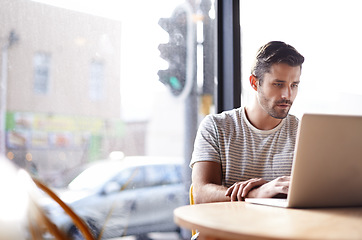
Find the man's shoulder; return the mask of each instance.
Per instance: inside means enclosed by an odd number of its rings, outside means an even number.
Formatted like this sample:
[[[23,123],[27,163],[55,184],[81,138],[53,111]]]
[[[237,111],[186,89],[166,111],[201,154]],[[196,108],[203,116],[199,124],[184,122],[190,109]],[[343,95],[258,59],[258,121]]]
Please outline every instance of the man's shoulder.
[[[237,119],[241,116],[242,112],[242,108],[235,108],[237,109],[227,110],[220,113],[212,114],[209,115],[210,119],[211,118],[219,120],[236,119]]]
[[[220,113],[207,115],[203,120],[201,125],[207,126],[211,126],[212,125],[217,128],[225,129],[230,128],[234,128],[240,125],[243,120],[242,119],[242,109],[240,108],[236,108],[238,109],[235,109],[224,111]]]
[[[288,117],[285,119],[290,123],[298,125],[299,121],[299,118],[292,114],[288,114]]]
[[[241,108],[237,108],[235,109],[224,111],[220,113],[215,114],[211,114],[205,117],[205,121],[211,121],[218,125],[221,124],[221,125],[228,124],[235,124],[239,123],[242,118],[242,110]]]
[[[286,127],[282,128],[288,131],[292,131],[296,134],[298,127],[299,123],[299,119],[294,115],[290,114],[289,113],[285,120],[284,126]]]

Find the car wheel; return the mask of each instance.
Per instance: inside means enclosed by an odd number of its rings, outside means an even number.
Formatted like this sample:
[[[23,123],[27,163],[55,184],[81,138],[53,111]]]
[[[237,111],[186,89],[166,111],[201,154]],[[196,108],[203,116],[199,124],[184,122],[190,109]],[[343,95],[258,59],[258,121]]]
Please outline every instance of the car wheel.
[[[72,225],[69,229],[67,234],[70,239],[75,240],[84,240],[84,237],[80,230],[74,225]],[[93,222],[94,221],[87,221],[87,224],[91,232],[94,237],[98,237],[99,233],[99,231],[98,229]]]
[[[140,234],[142,235],[137,235],[136,238],[136,240],[151,240],[153,239],[149,238],[147,234]]]

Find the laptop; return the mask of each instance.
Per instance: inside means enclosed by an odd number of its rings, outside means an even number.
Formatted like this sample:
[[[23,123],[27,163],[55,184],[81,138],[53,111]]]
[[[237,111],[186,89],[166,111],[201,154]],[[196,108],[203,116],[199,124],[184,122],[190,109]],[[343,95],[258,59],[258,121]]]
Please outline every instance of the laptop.
[[[290,208],[344,207],[362,206],[362,116],[331,115],[323,114],[304,114],[301,119],[298,130],[291,175],[291,181],[286,199],[272,198],[246,198],[245,201],[251,203]]]

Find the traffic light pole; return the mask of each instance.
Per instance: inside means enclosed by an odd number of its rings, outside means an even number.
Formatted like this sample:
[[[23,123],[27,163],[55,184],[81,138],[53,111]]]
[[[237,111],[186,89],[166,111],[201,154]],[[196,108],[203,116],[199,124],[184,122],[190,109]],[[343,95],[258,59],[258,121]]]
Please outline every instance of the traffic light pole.
[[[197,130],[198,116],[197,102],[196,67],[196,25],[193,18],[195,12],[190,2],[185,2],[174,9],[170,18],[161,18],[158,23],[163,29],[169,33],[169,41],[159,45],[160,54],[161,58],[165,59],[170,64],[167,69],[158,71],[159,79],[163,84],[170,89],[172,95],[184,103],[185,126],[184,139],[184,153],[185,165],[183,173],[183,178],[185,185],[185,193],[187,192],[191,183],[191,170],[188,166],[191,159],[193,148],[193,144]]]
[[[198,96],[196,80],[197,73],[196,54],[196,47],[197,43],[195,38],[196,34],[195,26],[189,26],[189,35],[194,37],[189,38],[188,47],[188,51],[189,63],[187,71],[187,81],[190,88],[184,102],[185,106],[185,125],[184,148],[184,156],[185,162],[184,179],[185,187],[188,193],[189,186],[191,185],[191,170],[188,166],[192,156],[194,141],[196,135],[198,124],[198,109],[197,102]],[[191,20],[190,23],[196,25]]]
[[[5,155],[6,150],[6,146],[5,142],[6,138],[6,126],[5,121],[6,121],[7,91],[7,69],[8,51],[9,45],[7,44],[2,48],[1,57],[2,55],[1,66],[1,80],[0,89],[1,93],[0,108],[0,154]]]

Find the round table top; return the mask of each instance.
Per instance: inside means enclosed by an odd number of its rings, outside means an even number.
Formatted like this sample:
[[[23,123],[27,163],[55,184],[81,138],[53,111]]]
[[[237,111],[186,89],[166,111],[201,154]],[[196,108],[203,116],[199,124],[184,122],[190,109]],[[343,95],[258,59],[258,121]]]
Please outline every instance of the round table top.
[[[197,229],[202,236],[212,236],[204,239],[246,239],[250,240],[255,239],[356,239],[362,239],[362,208],[329,208],[307,209],[290,209],[266,206],[242,202],[226,202],[183,206],[174,210],[174,220],[179,226],[190,229]]]

